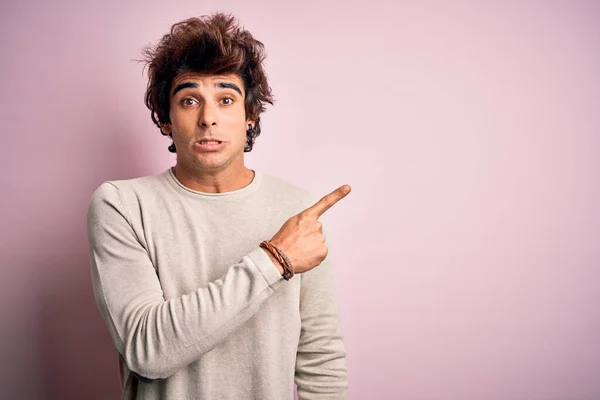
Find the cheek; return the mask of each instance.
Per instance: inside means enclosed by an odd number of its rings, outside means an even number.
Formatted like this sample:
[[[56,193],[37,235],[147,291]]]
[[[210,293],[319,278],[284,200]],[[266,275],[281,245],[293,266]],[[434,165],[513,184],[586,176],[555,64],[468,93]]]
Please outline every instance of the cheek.
[[[236,112],[235,115],[231,115],[227,116],[227,125],[231,135],[235,140],[244,141],[245,143],[246,137],[246,132],[248,128],[248,125],[245,118],[245,114],[242,109],[242,112]]]
[[[194,117],[191,113],[183,113],[171,112],[171,125],[174,132],[179,136],[190,136],[194,131],[196,123],[196,119]]]

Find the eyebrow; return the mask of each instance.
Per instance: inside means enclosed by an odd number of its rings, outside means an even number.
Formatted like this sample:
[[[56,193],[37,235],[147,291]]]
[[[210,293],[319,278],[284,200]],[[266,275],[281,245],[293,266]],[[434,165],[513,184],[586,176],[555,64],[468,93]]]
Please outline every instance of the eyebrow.
[[[243,97],[243,95],[241,89],[236,84],[229,82],[219,82],[215,85],[218,86],[220,88],[227,88],[232,89],[236,91]]]
[[[242,92],[239,86],[234,83],[228,82],[218,82],[214,85],[217,87],[227,89],[232,89],[236,91],[242,96],[243,96]],[[183,82],[176,86],[173,92],[172,96],[175,96],[176,93],[184,89],[189,88],[198,88],[198,84],[197,84],[193,82]]]

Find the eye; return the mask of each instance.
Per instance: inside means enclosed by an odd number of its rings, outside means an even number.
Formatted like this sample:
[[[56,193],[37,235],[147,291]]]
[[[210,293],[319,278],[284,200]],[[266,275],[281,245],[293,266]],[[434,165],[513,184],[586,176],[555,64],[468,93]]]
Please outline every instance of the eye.
[[[233,104],[234,100],[233,98],[229,97],[224,97],[221,101],[224,103],[222,104],[228,105]]]
[[[184,98],[179,102],[184,106],[192,106],[197,102],[196,99],[188,97]]]

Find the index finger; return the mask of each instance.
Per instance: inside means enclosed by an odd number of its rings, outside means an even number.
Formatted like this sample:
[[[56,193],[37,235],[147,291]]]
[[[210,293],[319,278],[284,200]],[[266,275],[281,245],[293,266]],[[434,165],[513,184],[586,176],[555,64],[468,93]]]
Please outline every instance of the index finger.
[[[350,185],[344,185],[323,197],[317,202],[312,206],[306,209],[303,213],[313,215],[318,218],[326,211],[350,193],[351,189]]]

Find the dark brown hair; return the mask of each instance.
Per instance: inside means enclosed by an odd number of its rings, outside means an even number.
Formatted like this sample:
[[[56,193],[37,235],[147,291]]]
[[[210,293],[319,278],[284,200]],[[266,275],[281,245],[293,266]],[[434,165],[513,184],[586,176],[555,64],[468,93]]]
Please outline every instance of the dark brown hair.
[[[236,73],[244,83],[246,117],[255,120],[255,127],[247,131],[245,152],[251,151],[255,140],[260,133],[260,114],[265,111],[266,103],[273,104],[273,98],[262,63],[265,58],[264,45],[253,37],[249,32],[238,25],[234,16],[228,14],[216,13],[208,16],[190,18],[173,25],[169,33],[163,36],[157,44],[148,46],[142,50],[142,61],[146,63],[149,79],[145,99],[146,106],[150,109],[152,121],[161,129],[161,125],[170,123],[169,113],[170,107],[170,91],[173,80],[180,74],[191,72],[214,75]],[[169,147],[170,151],[175,152],[174,144]]]

